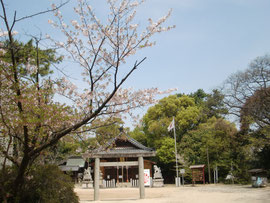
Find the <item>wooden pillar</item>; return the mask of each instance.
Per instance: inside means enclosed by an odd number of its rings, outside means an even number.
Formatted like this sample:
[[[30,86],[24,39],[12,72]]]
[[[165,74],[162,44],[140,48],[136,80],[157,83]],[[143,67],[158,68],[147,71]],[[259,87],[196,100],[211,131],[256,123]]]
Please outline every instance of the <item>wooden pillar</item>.
[[[140,195],[140,199],[144,199],[145,198],[145,194],[144,181],[144,162],[143,157],[138,157],[139,171],[139,185]]]
[[[122,173],[122,186],[124,182],[124,166],[122,166],[122,171],[121,169]]]
[[[204,166],[203,169],[203,184],[205,184],[205,175]],[[210,182],[209,183],[210,185]]]
[[[195,176],[194,178],[195,173],[194,175],[194,169],[190,169],[192,170],[192,184],[194,187],[195,181]]]
[[[99,199],[99,189],[100,173],[100,160],[99,158],[95,158],[95,162],[94,177],[94,201],[98,201]]]
[[[119,184],[119,170],[118,172],[119,168],[117,165],[117,184]]]
[[[129,182],[128,179],[129,181],[128,176],[128,166],[126,166],[126,173],[127,179],[126,177],[126,182]]]

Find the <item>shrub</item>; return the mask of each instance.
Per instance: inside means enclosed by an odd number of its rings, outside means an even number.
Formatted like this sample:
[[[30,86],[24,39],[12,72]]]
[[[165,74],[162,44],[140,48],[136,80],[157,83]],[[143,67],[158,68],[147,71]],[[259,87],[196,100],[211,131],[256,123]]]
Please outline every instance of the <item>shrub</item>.
[[[23,189],[20,194],[19,202],[31,202],[36,203],[34,202],[47,203],[47,202],[54,203],[78,203],[78,198],[74,192],[74,184],[69,176],[65,175],[62,171],[59,170],[57,166],[53,165],[40,165],[31,168],[27,174],[27,176],[25,179],[25,183]],[[16,173],[16,169],[10,169],[4,178],[0,173],[1,179],[5,181],[5,191],[12,194],[11,179],[14,179]],[[2,197],[0,197],[0,201],[4,201]]]

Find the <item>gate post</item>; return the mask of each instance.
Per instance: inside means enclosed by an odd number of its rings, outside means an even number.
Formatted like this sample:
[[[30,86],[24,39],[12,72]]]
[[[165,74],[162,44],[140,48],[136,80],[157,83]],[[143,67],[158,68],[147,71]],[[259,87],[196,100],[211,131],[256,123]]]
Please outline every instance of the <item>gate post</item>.
[[[100,160],[99,158],[95,158],[95,162],[94,177],[94,201],[98,201],[99,199],[99,184],[100,176],[99,178],[100,174]]]
[[[145,194],[144,179],[144,162],[143,157],[139,156],[141,157],[138,157],[139,171],[139,185],[140,195],[140,199],[144,199],[145,198]]]

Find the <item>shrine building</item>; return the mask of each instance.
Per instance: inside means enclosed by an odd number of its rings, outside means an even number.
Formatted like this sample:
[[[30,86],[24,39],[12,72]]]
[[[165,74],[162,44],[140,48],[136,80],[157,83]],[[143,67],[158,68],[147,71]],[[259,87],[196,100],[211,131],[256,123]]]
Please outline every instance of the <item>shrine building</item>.
[[[144,169],[149,169],[150,173],[150,177],[152,177],[152,165],[155,163],[144,158],[153,157],[157,154],[153,149],[146,147],[140,143],[123,132],[121,132],[118,136],[110,140],[106,145],[94,150],[90,153],[83,154],[84,159],[94,159],[95,161],[92,165],[94,169],[94,200],[99,200],[99,190],[101,183],[104,179],[106,181],[115,180],[116,187],[127,186],[131,186],[131,180],[138,180],[138,184],[140,192],[140,197],[142,200],[145,196],[144,183]]]

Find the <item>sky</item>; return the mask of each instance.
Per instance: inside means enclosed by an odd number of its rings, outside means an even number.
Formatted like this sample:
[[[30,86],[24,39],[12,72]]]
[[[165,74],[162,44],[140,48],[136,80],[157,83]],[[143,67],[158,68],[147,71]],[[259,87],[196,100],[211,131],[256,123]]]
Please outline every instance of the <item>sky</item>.
[[[170,88],[178,88],[177,93],[189,93],[194,92],[198,89],[202,89],[208,92],[221,85],[224,80],[229,76],[238,71],[246,69],[249,63],[258,56],[269,54],[270,50],[270,0],[155,0],[147,0],[138,10],[138,20],[141,26],[149,17],[157,19],[166,14],[169,9],[173,9],[172,15],[166,25],[176,25],[176,28],[168,32],[161,33],[153,38],[156,42],[156,46],[144,50],[133,57],[134,61],[145,56],[148,58],[129,79],[124,86],[128,87],[132,86],[137,89],[156,87],[162,90]],[[5,0],[9,16],[16,10],[19,17],[31,14],[49,8],[50,4],[60,2],[52,0]],[[48,33],[60,37],[51,27],[47,22],[49,18],[53,18],[51,14],[46,14],[17,24],[15,28],[20,34],[18,37],[24,39],[23,33],[39,33],[40,31],[44,34]],[[88,0],[94,9],[96,7],[97,14],[104,17],[103,5],[105,1],[99,0]],[[75,0],[71,0],[62,10],[66,13],[67,17],[72,18],[72,7]]]

